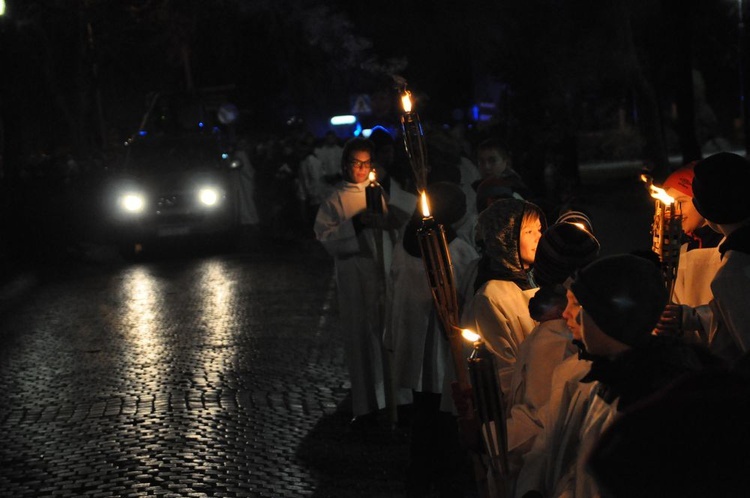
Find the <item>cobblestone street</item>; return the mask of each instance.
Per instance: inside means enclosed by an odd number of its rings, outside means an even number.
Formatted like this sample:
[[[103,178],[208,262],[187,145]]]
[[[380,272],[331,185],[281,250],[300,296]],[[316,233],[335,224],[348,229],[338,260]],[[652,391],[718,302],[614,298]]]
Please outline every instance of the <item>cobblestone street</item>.
[[[3,394],[0,419],[3,442],[0,452],[0,495],[9,497],[148,496],[319,496],[400,496],[407,455],[406,434],[385,428],[366,435],[348,433],[348,389],[337,320],[331,262],[312,251],[286,250],[248,254],[138,263],[80,264],[48,274],[15,302],[4,302],[1,318],[0,388]]]
[[[58,260],[50,267],[25,274],[0,288],[0,429],[4,441],[0,450],[0,497],[150,496],[202,497],[401,497],[408,458],[408,435],[404,429],[390,430],[383,412],[381,428],[364,434],[348,432],[350,400],[340,332],[332,262],[314,242],[287,248],[265,243],[247,252],[211,256],[158,258],[131,264],[105,254],[74,261]],[[604,254],[649,250],[653,204],[638,181],[625,179],[588,184],[586,195],[579,198],[579,207],[590,215]]]

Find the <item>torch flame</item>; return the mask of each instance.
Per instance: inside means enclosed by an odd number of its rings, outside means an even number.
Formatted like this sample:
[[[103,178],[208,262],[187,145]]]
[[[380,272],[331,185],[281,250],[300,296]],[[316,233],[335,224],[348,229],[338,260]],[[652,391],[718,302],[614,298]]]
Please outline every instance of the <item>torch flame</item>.
[[[474,343],[480,340],[482,338],[478,334],[473,331],[469,329],[462,329],[461,333],[463,338],[470,342]]]
[[[368,178],[371,183],[374,183],[376,180],[376,174],[375,170],[371,170],[369,173]]]
[[[664,189],[650,185],[651,196],[654,198],[662,202],[666,205],[670,205],[674,203],[675,199],[668,195]]]
[[[405,91],[402,96],[401,99],[404,112],[410,113],[412,109],[411,94],[409,91]]]
[[[427,196],[425,191],[421,192],[421,207],[422,213],[424,218],[428,218],[431,216]]]

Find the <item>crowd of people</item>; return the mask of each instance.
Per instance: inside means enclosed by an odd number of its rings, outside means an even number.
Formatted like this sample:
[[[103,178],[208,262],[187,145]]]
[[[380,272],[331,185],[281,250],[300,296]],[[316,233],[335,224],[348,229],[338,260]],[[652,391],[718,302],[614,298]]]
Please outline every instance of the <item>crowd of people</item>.
[[[683,230],[678,269],[671,294],[658,256],[635,253],[601,256],[595,228],[587,214],[566,203],[549,204],[524,183],[503,143],[491,137],[477,144],[473,158],[447,130],[430,130],[424,135],[429,167],[425,189],[432,221],[443,228],[461,317],[454,327],[470,329],[480,337],[462,348],[462,359],[482,348],[492,360],[502,421],[491,428],[477,415],[488,402],[486,390],[478,397],[475,386],[460,386],[447,329],[436,310],[426,266],[420,244],[424,219],[421,196],[398,136],[378,129],[368,138],[353,138],[338,148],[334,136],[317,150],[310,141],[296,181],[305,216],[301,218],[334,261],[341,324],[351,384],[351,432],[367,431],[382,423],[410,422],[411,459],[405,485],[408,496],[588,497],[681,496],[738,496],[747,488],[750,392],[750,318],[746,300],[750,295],[750,201],[743,188],[750,180],[750,162],[738,155],[723,151],[674,171],[662,185],[674,200]],[[500,444],[502,465],[497,465],[486,441],[493,439]]]

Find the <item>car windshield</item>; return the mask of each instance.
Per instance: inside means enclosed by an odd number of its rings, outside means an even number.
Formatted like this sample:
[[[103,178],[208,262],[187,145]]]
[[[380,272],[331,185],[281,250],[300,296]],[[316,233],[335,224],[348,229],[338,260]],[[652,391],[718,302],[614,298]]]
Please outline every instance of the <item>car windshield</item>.
[[[145,172],[150,171],[175,171],[202,168],[216,168],[220,166],[222,160],[221,151],[215,138],[210,136],[198,135],[191,136],[176,136],[142,137],[129,146],[129,152],[127,162],[128,169]]]

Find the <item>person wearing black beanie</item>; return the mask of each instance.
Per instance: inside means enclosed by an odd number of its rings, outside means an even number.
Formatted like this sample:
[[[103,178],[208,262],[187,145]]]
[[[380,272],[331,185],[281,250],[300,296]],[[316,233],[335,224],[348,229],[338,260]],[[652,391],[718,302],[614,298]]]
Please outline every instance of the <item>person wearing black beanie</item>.
[[[750,453],[746,450],[750,445],[750,383],[747,377],[731,369],[711,369],[683,378],[658,395],[645,400],[619,418],[604,432],[590,455],[588,464],[597,483],[611,498],[688,498],[711,497],[731,498],[745,495],[750,486]]]
[[[750,180],[750,162],[744,157],[728,152],[721,152],[699,161],[695,168],[695,175],[692,186],[694,195],[693,202],[698,212],[708,220],[710,226],[725,236],[718,248],[722,262],[711,283],[713,298],[710,309],[713,313],[709,328],[702,334],[712,351],[728,361],[734,361],[750,349],[750,307],[746,306],[750,299],[750,198],[745,190]]]
[[[529,304],[530,315],[539,323],[521,344],[513,371],[510,390],[506,395],[509,411],[507,430],[509,438],[509,453],[512,462],[517,463],[530,448],[543,426],[542,416],[538,411],[550,401],[553,373],[557,366],[575,354],[577,349],[572,340],[572,336],[562,316],[566,303],[566,291],[562,284],[578,269],[593,261],[598,256],[600,245],[596,238],[587,230],[569,222],[557,222],[544,232],[537,247],[534,269],[535,279],[541,286]]]
[[[719,365],[720,361],[701,346],[687,344],[677,338],[653,335],[653,330],[667,301],[667,292],[658,266],[649,260],[638,256],[622,254],[600,258],[580,270],[566,282],[568,304],[563,314],[574,338],[582,341],[591,360],[589,372],[580,380],[581,385],[590,387],[572,393],[569,404],[550,418],[544,429],[545,437],[538,437],[524,467],[517,490],[523,493],[534,490],[542,495],[599,496],[600,492],[586,465],[588,456],[602,433],[620,414],[640,401],[664,389],[683,376]],[[540,469],[550,468],[560,470],[552,479]],[[535,479],[527,474],[535,470],[539,473]]]

